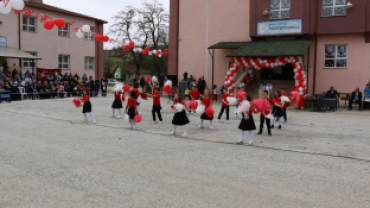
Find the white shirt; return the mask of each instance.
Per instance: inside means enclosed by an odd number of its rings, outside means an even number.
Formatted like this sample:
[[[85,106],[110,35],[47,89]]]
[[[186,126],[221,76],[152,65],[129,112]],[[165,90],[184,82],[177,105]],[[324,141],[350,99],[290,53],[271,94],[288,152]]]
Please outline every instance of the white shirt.
[[[274,90],[273,89],[273,86],[271,85],[267,85],[265,88],[265,90],[270,91]]]

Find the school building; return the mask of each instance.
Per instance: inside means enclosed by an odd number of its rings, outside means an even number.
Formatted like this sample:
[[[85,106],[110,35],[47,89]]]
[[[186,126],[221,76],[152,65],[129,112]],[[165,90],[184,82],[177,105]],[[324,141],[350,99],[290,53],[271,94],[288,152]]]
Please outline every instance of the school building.
[[[96,42],[90,33],[85,33],[83,38],[78,38],[75,32],[69,23],[75,21],[74,26],[81,27],[84,25],[89,25],[92,32],[97,32],[103,35],[103,24],[107,23],[106,21],[96,18],[73,12],[49,5],[43,3],[43,0],[25,0],[25,9],[34,11],[39,13],[38,18],[34,12],[28,17],[24,15],[25,11],[17,15],[12,12],[8,14],[0,14],[0,63],[6,60],[10,69],[14,62],[17,67],[21,67],[24,74],[27,70],[36,72],[36,68],[49,69],[61,69],[61,73],[71,73],[74,75],[76,73],[80,76],[86,75],[96,77],[96,76],[103,77],[103,62],[104,58],[102,42]],[[55,27],[50,31],[45,29],[44,25],[41,21],[41,13],[53,18],[63,18],[66,23],[66,27],[62,28]]]
[[[350,93],[357,87],[363,90],[370,76],[370,0],[226,0],[170,0],[170,30],[169,53],[169,75],[178,75],[180,81],[185,71],[197,78],[204,74],[209,88],[212,82],[220,87],[224,84],[225,78],[233,58],[237,57],[270,58],[285,56],[300,56],[302,60],[307,82],[307,94],[313,95],[325,92],[332,86],[340,93]],[[247,88],[247,92],[253,94],[262,81],[271,81],[276,88],[283,87],[290,89],[295,84],[293,66],[289,64],[271,69],[256,69]],[[245,71],[250,71],[249,67],[241,67],[238,72],[238,77]]]

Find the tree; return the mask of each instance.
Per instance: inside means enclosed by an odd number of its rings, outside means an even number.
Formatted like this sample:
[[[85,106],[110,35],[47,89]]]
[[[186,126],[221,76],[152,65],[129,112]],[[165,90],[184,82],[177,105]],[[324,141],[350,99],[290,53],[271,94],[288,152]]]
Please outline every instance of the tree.
[[[143,49],[148,46],[156,50],[164,46],[167,47],[168,43],[168,23],[169,15],[164,9],[162,4],[155,0],[152,2],[146,2],[142,3],[142,8],[134,8],[130,6],[126,7],[126,9],[119,12],[112,18],[116,21],[110,28],[110,33],[129,41],[133,41],[138,46]],[[134,63],[136,70],[136,74],[139,74],[141,65],[145,57],[140,53],[135,53],[132,47],[129,51],[133,57]],[[160,72],[160,62],[159,57],[153,56],[155,71]]]

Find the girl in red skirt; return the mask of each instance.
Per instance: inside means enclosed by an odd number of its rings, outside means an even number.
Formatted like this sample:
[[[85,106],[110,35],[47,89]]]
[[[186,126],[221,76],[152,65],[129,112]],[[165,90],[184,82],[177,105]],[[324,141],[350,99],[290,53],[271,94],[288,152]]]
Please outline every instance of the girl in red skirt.
[[[209,120],[210,122],[210,129],[213,129],[213,115],[212,117],[208,117],[205,113],[207,109],[207,108],[212,107],[212,96],[209,90],[205,90],[204,92],[204,96],[202,100],[202,103],[205,107],[205,111],[201,116],[200,119],[201,119],[200,126],[199,124],[198,128],[203,128],[203,124],[204,120]]]

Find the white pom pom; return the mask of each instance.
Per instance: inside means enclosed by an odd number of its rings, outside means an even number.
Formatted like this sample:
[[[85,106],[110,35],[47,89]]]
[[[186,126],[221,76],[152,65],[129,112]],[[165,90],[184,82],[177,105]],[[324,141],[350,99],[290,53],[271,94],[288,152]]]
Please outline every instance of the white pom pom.
[[[282,96],[280,98],[283,106],[285,103],[286,102],[288,102],[289,104],[290,100],[287,96]]]
[[[185,108],[183,104],[178,103],[174,105],[175,110],[178,112],[182,112]]]
[[[155,76],[152,77],[152,82],[158,83],[156,82],[158,82],[158,78]]]
[[[299,89],[299,92],[303,92],[303,88],[301,86]]]
[[[238,109],[238,113],[240,114],[245,113],[245,114],[249,111],[250,107],[250,102],[245,100],[245,102],[244,100]]]
[[[237,105],[237,101],[236,98],[232,97],[228,97],[227,100],[229,104],[229,105],[233,106]]]
[[[113,89],[114,92],[119,92],[123,91],[123,83],[116,83]]]
[[[125,114],[124,119],[124,121],[128,122],[129,121],[129,117],[128,114]]]
[[[141,96],[138,96],[137,100],[136,101],[137,103],[141,103],[141,99],[142,101]]]
[[[199,104],[196,110],[196,113],[200,115],[204,113],[205,111],[205,106],[201,104]]]
[[[164,85],[170,85],[172,88],[172,84],[173,84],[171,80],[167,80]]]

